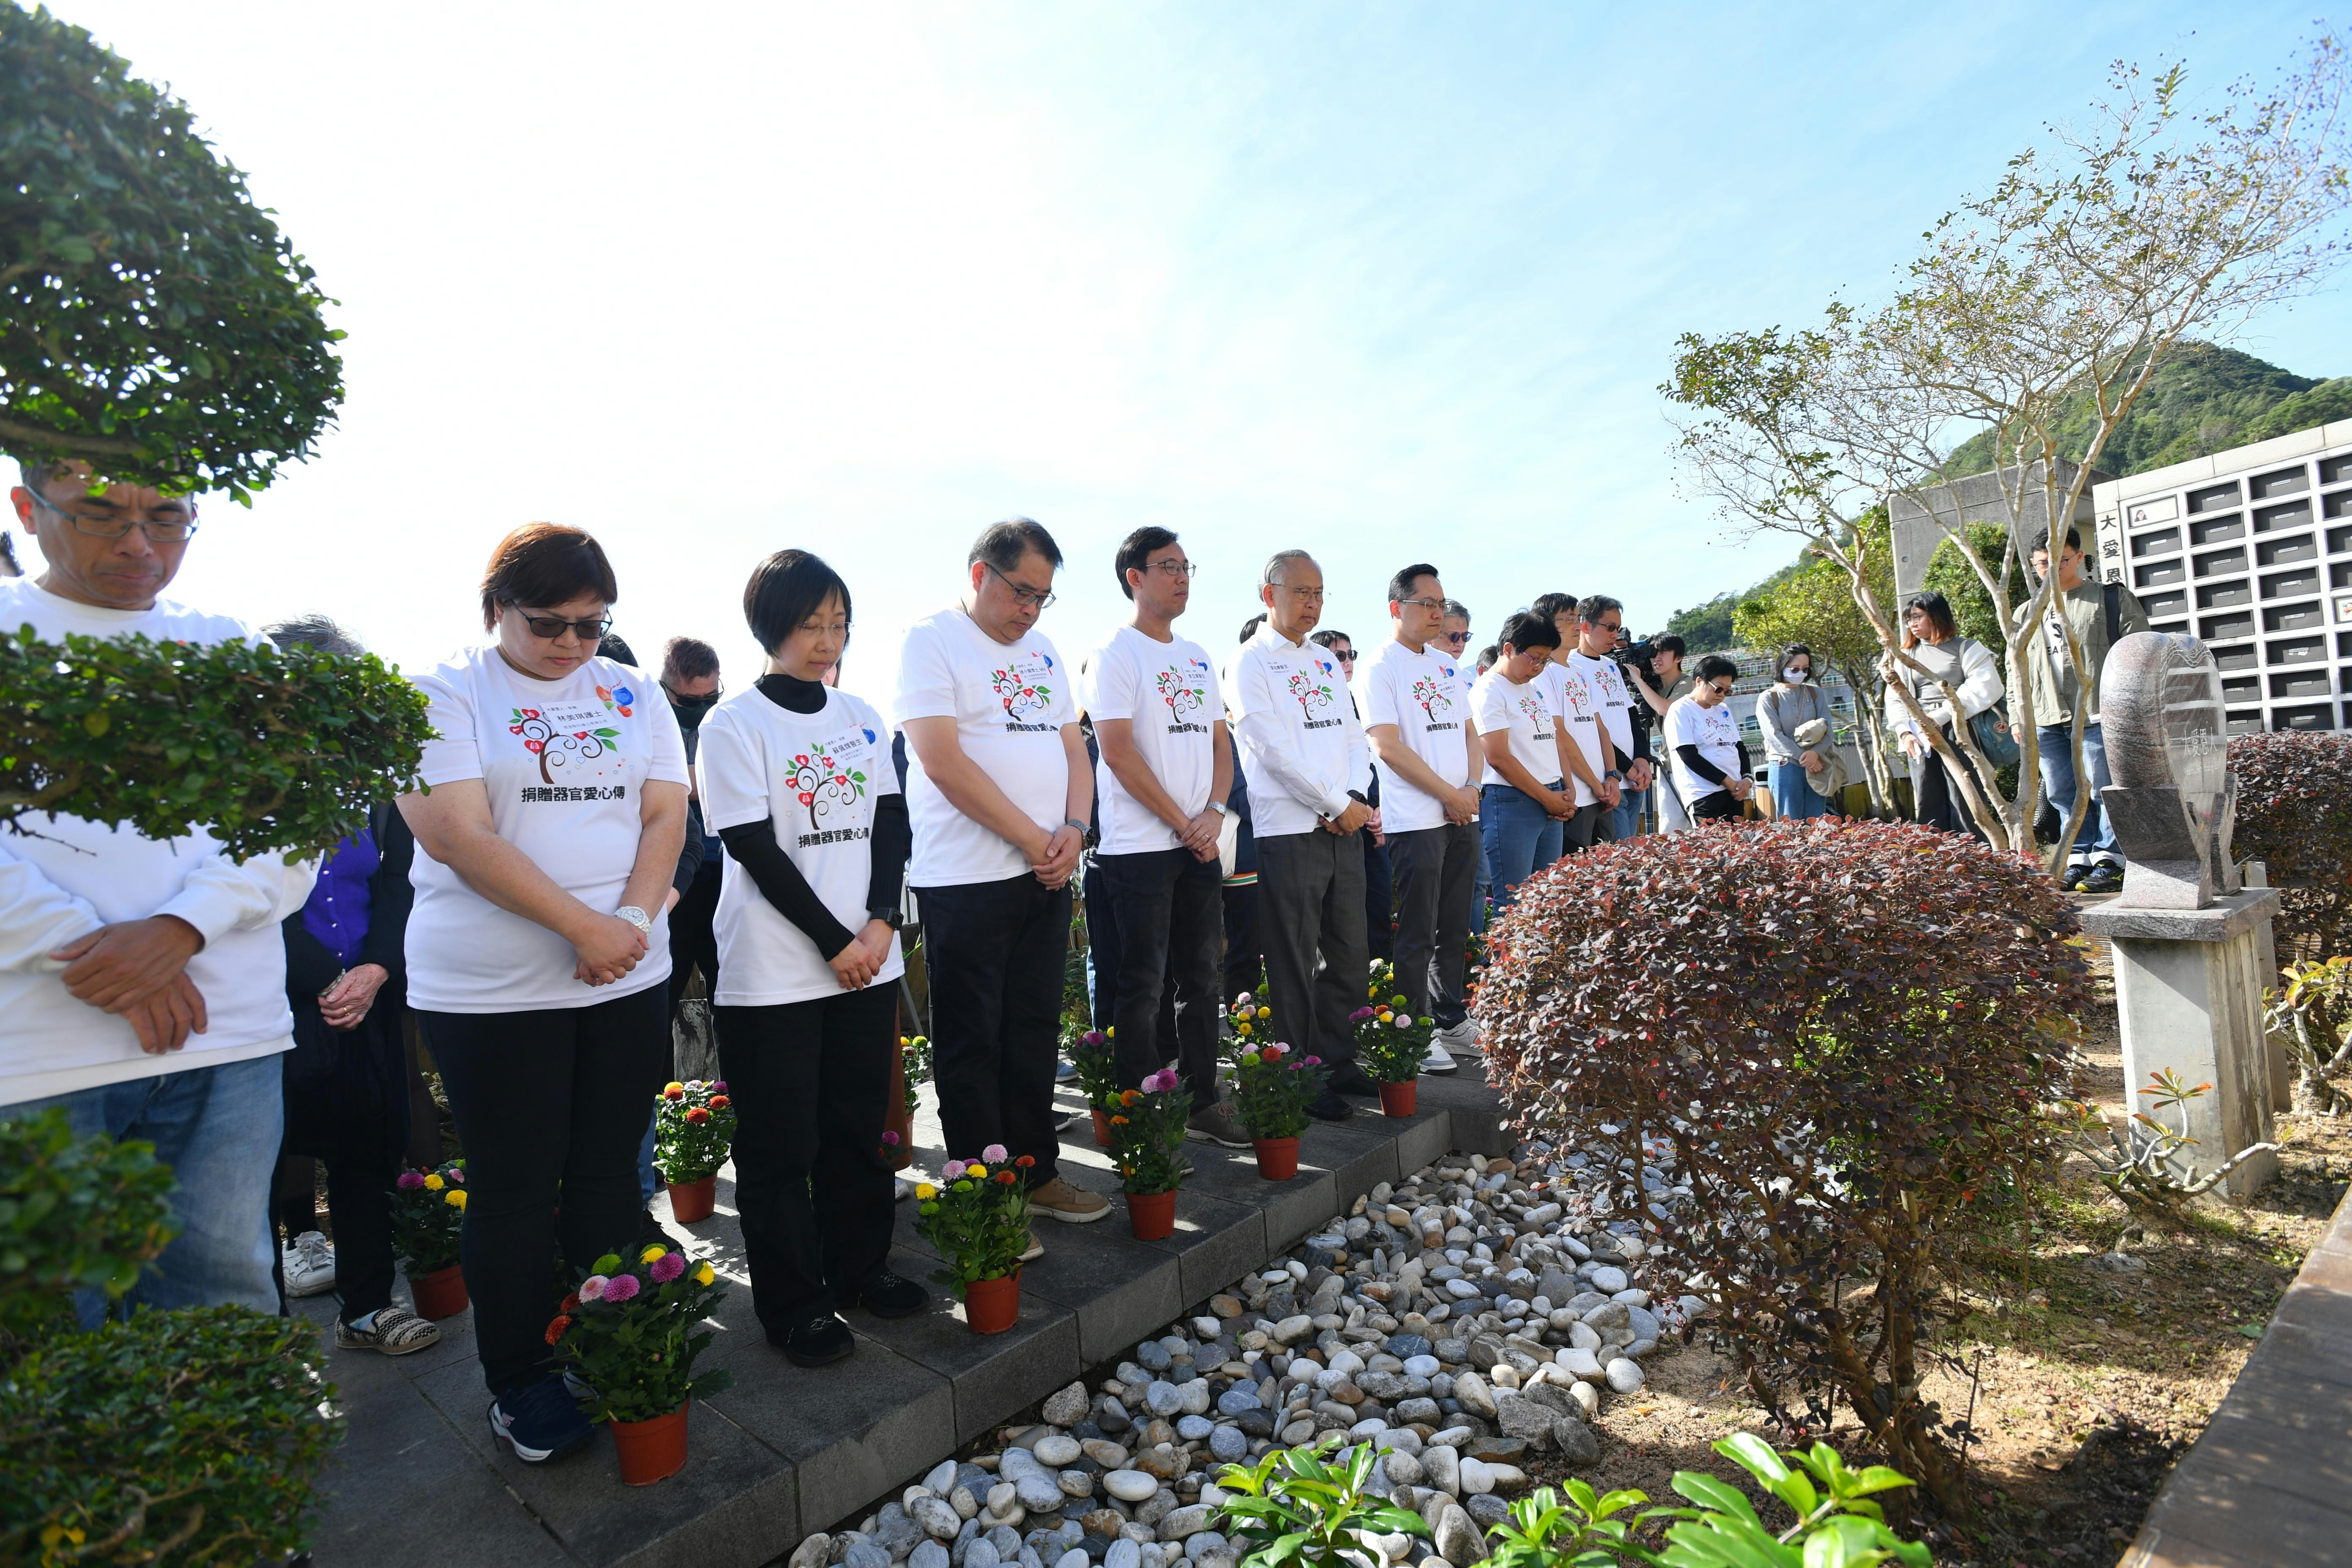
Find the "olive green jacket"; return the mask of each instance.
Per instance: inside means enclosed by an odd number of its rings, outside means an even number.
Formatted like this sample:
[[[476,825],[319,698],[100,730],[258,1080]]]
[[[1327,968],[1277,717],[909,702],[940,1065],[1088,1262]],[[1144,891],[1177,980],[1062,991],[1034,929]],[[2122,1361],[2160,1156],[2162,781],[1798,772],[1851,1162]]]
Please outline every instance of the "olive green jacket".
[[[2047,626],[2028,642],[2024,655],[2030,691],[2030,723],[2038,727],[2071,725],[2079,689],[2073,661],[2063,655],[2053,660]],[[2106,587],[2088,580],[2055,595],[2053,608],[2060,608],[2083,648],[2084,666],[2091,674],[2092,688],[2084,717],[2086,724],[2099,722],[2099,679],[2110,646],[2105,609]],[[2117,636],[2148,630],[2146,611],[2127,586],[2116,583]],[[2022,622],[2026,606],[2020,606],[2017,621]]]

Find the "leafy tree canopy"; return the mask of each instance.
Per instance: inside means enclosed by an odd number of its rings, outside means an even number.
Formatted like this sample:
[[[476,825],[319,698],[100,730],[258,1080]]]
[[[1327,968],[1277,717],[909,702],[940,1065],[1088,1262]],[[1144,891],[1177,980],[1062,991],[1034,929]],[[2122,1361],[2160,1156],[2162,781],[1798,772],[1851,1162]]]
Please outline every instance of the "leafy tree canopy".
[[[1993,600],[1973,567],[1949,538],[1938,542],[1922,578],[1922,588],[1944,594],[1949,603],[1958,630],[1997,652],[2006,647],[2006,636]],[[1979,521],[1967,524],[1969,542],[1990,569],[2001,561],[2008,542],[2006,530],[2001,524]],[[2021,563],[2012,562],[2008,576],[2011,603],[2022,605],[2029,594]]]
[[[1666,631],[1685,638],[1687,655],[1694,657],[1701,653],[1721,650],[1734,646],[1734,614],[1740,595],[1727,593],[1695,607],[1679,611],[1668,618]]]
[[[268,483],[280,463],[307,457],[341,397],[341,368],[311,269],[248,195],[243,174],[214,155],[183,103],[128,74],[127,63],[51,14],[0,0],[0,447],[40,462],[79,457],[110,478],[180,492],[225,488],[240,500]]]

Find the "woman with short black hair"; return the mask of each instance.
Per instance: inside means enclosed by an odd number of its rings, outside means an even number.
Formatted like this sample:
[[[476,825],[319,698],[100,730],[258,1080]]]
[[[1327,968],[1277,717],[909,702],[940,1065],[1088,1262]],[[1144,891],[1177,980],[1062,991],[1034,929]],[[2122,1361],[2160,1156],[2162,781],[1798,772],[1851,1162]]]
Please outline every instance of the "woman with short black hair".
[[[480,587],[484,623],[493,637],[417,679],[435,732],[418,771],[429,792],[398,801],[418,843],[412,878],[416,894],[406,937],[409,1000],[440,1072],[467,1160],[462,1258],[495,1435],[526,1462],[540,1463],[583,1445],[593,1432],[555,1372],[543,1334],[550,1313],[549,1268],[558,1246],[575,1275],[638,1236],[642,1213],[635,1153],[669,1062],[666,900],[685,839],[688,775],[681,735],[672,711],[643,672],[599,656],[618,584],[597,542],[579,529],[536,522],[512,531],[495,550]]]
[[[745,616],[768,661],[755,688],[724,700],[701,724],[698,768],[705,819],[728,854],[714,922],[719,956],[714,1016],[722,1072],[737,1113],[735,1191],[756,1312],[771,1342],[799,1365],[822,1365],[851,1354],[856,1342],[837,1310],[858,1305],[886,1319],[921,1310],[928,1291],[887,1268],[896,1182],[881,1146],[898,1035],[895,984],[904,970],[895,929],[911,840],[906,804],[874,706],[825,682],[850,634],[849,588],[820,557],[786,549],[756,566],[745,591]]]
[[[1903,648],[1910,662],[1898,661],[1897,677],[1958,752],[1957,729],[2000,700],[2005,690],[1993,654],[1981,643],[1959,633],[1948,599],[1940,592],[1924,591],[1905,599]],[[1897,733],[1911,764],[1915,795],[1915,821],[1948,831],[1986,837],[1948,773],[1944,758],[1933,749],[1917,721],[1891,685],[1885,699],[1888,723]],[[1962,755],[1981,798],[1985,784]],[[1958,696],[1957,710],[1944,694],[1947,686]]]
[[[1748,752],[1727,705],[1737,680],[1738,666],[1727,657],[1710,654],[1698,661],[1691,691],[1670,705],[1664,723],[1673,769],[1670,784],[1679,792],[1693,826],[1708,821],[1738,821],[1753,789]]]

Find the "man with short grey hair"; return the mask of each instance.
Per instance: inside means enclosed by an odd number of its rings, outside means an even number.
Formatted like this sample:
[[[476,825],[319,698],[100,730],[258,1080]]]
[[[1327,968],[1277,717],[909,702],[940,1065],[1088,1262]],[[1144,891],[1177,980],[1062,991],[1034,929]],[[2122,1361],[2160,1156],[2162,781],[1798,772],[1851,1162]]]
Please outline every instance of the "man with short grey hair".
[[[1363,1003],[1369,975],[1364,918],[1364,859],[1355,835],[1373,818],[1365,796],[1371,776],[1364,737],[1338,661],[1309,639],[1324,607],[1324,574],[1307,552],[1289,549],[1267,562],[1260,592],[1269,618],[1235,655],[1228,692],[1236,724],[1259,866],[1259,919],[1276,1037],[1331,1066],[1331,1079],[1308,1112],[1321,1120],[1342,1120],[1353,1113],[1340,1093],[1372,1094],[1376,1089],[1357,1066],[1349,1015]]]

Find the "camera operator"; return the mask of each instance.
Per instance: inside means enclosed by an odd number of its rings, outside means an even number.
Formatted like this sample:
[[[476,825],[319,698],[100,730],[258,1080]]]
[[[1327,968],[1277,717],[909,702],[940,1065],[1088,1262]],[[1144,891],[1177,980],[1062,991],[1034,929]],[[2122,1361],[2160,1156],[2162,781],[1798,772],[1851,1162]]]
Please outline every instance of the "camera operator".
[[[1690,692],[1696,680],[1682,668],[1687,644],[1682,637],[1671,633],[1633,643],[1615,656],[1626,675],[1629,689],[1639,694],[1649,711],[1634,710],[1637,728],[1644,733],[1667,712],[1673,702]],[[1675,832],[1688,826],[1688,816],[1669,769],[1658,767],[1659,778],[1654,783],[1659,832]]]

